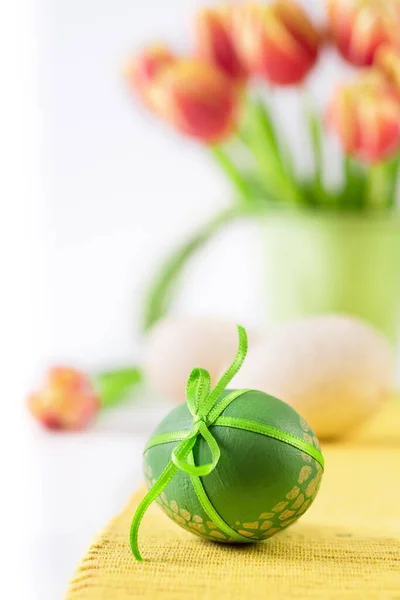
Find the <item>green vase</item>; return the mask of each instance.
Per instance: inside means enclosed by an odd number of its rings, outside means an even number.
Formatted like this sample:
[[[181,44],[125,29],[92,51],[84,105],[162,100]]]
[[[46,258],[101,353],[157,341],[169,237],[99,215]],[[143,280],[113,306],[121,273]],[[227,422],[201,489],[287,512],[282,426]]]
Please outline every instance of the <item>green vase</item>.
[[[302,317],[324,313],[337,313],[353,315],[367,321],[385,334],[395,344],[398,338],[400,310],[400,218],[396,216],[319,214],[307,212],[285,212],[269,213],[265,220],[265,238],[267,257],[267,279],[268,321],[270,325],[276,325]]]

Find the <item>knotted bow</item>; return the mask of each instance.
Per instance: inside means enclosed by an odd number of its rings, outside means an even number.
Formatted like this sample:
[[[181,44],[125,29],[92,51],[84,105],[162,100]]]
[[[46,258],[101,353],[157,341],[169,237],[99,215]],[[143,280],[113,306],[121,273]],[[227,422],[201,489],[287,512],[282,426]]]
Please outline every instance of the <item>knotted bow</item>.
[[[132,552],[136,559],[141,562],[142,558],[138,545],[138,532],[141,521],[147,509],[161,493],[179,470],[193,476],[201,477],[210,474],[216,467],[220,458],[220,449],[217,442],[209,428],[232,401],[246,390],[234,391],[219,399],[226,387],[241,367],[246,357],[248,344],[246,330],[242,327],[237,325],[239,337],[239,346],[237,354],[231,365],[223,375],[212,390],[210,374],[207,370],[200,368],[194,368],[189,377],[186,388],[187,405],[193,418],[193,428],[183,440],[173,450],[170,461],[158,479],[138,506],[131,525],[130,540]],[[210,451],[211,457],[211,462],[203,465],[195,465],[192,458],[190,463],[187,460],[199,436],[203,437]]]

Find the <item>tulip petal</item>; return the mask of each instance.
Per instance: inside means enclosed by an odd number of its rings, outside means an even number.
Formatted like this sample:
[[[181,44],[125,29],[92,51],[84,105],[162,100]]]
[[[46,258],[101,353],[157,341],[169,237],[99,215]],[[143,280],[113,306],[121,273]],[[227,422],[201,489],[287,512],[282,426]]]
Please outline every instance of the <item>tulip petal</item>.
[[[158,79],[152,90],[152,101],[160,115],[172,124],[180,131],[185,134],[208,143],[213,143],[223,140],[231,134],[236,122],[240,88],[235,85],[214,66],[193,60],[191,61],[180,61],[170,68]]]
[[[215,9],[204,9],[198,13],[196,20],[196,39],[197,55],[200,59],[205,60],[216,66],[226,75],[234,80],[243,80],[246,76],[246,70],[239,56],[233,35],[233,15],[234,7],[228,5]]]
[[[290,0],[278,0],[272,4],[264,5],[248,4],[243,7],[240,21],[236,27],[238,46],[250,71],[265,78],[271,83],[281,85],[292,85],[300,83],[311,70],[317,59],[321,40],[319,35],[306,14],[299,6]]]
[[[389,43],[399,47],[400,43],[399,31],[400,27],[400,0],[328,0],[328,14],[330,30],[330,36],[334,41],[344,58],[356,66],[368,66],[372,64],[377,51],[384,43]]]

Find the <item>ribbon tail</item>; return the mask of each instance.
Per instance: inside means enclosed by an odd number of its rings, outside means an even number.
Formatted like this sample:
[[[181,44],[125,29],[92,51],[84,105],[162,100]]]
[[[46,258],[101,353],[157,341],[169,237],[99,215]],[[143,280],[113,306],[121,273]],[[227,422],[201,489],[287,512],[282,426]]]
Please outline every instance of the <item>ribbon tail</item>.
[[[138,506],[132,521],[130,531],[130,546],[133,554],[137,561],[142,561],[143,559],[138,546],[138,533],[141,522],[147,510],[153,502],[162,492],[167,486],[179,469],[170,461],[152,488],[148,492]]]
[[[138,544],[138,533],[141,522],[147,510],[150,506],[162,492],[180,469],[174,464],[173,460],[170,460],[165,468],[151,489],[150,489],[137,508],[131,524],[130,533],[130,544],[133,555],[139,561],[143,561]],[[196,440],[195,437],[190,436],[178,445],[178,453],[181,458],[186,458],[188,454],[191,450]]]

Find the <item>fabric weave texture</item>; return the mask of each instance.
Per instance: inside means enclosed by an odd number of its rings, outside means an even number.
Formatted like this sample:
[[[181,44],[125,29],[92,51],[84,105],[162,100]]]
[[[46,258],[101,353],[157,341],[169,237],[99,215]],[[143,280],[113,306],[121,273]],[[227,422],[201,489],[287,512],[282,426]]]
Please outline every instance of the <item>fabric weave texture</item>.
[[[94,540],[71,582],[65,600],[248,600],[326,599],[400,600],[400,401],[388,405],[386,409],[348,441],[324,446],[325,472],[320,492],[312,507],[297,523],[265,542],[241,546],[230,546],[201,539],[184,531],[167,518],[156,504],[152,505],[145,517],[140,532],[140,543],[147,560],[138,564],[132,556],[129,544],[129,529],[133,513],[145,492],[144,487],[136,492],[123,510]]]

